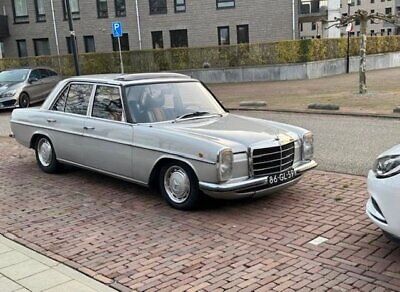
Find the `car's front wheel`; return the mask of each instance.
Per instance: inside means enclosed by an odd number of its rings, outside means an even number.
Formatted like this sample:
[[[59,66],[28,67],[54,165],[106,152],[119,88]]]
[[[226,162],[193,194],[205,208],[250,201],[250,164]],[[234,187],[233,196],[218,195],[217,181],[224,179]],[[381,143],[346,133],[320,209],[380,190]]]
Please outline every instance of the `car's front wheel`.
[[[50,140],[46,137],[42,136],[37,139],[35,149],[37,163],[42,170],[47,173],[55,173],[59,171],[60,169],[60,165],[57,160],[55,152],[52,144]]]
[[[182,210],[190,210],[198,207],[201,200],[202,195],[199,187],[198,180],[193,170],[185,164],[177,161],[169,163],[163,166],[160,173],[159,182],[160,189],[163,196],[168,203],[168,204],[177,209]]]
[[[19,107],[24,108],[26,108],[30,106],[30,98],[28,94],[24,92],[19,96]]]

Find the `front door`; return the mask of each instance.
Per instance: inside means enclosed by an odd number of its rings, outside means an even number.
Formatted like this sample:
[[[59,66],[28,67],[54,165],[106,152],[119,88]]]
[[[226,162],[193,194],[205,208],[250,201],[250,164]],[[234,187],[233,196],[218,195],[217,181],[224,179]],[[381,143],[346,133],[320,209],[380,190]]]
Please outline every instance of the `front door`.
[[[92,106],[89,117],[85,122],[84,129],[84,138],[81,145],[84,155],[84,165],[88,166],[92,168],[128,178],[132,178],[132,161],[133,149],[132,145],[133,139],[133,125],[126,122],[123,104],[119,86],[97,85],[94,95]]]

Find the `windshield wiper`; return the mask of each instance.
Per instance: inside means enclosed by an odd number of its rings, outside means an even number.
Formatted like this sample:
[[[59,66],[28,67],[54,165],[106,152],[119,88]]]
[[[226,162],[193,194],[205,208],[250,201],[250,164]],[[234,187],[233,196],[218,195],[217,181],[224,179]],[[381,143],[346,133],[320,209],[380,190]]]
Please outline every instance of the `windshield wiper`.
[[[219,115],[215,113],[211,113],[206,111],[196,111],[198,112],[187,113],[177,117],[176,120],[180,120],[190,118],[202,116],[207,115]]]

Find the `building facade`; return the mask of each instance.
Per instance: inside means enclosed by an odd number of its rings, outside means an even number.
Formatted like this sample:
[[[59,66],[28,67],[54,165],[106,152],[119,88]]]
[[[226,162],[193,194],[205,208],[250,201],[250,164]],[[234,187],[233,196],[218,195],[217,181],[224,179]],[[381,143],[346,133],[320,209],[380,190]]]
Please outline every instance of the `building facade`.
[[[351,5],[348,5],[348,0],[340,0],[340,11],[341,15],[347,15],[349,8],[351,14],[360,9],[368,11],[370,13],[379,13],[388,15],[390,14],[395,15],[399,15],[400,9],[400,0],[354,0],[350,1]],[[315,21],[309,22],[300,22],[299,26],[300,36],[302,39],[317,38],[323,38],[327,36],[323,23],[322,18],[315,18]],[[396,27],[390,24],[381,21],[374,23],[369,23],[367,33],[371,36],[389,35],[398,34]],[[322,11],[326,10],[327,1],[311,1],[307,0],[301,2],[307,5],[312,2],[320,4],[313,5]],[[351,35],[358,36],[360,33],[360,24],[355,21]],[[341,28],[341,36],[347,36],[346,28]]]
[[[79,52],[110,52],[118,49],[118,41],[111,36],[111,23],[118,20],[122,23],[124,35],[121,39],[122,50],[128,50],[179,47],[194,47],[263,42],[290,39],[298,36],[297,14],[298,10],[298,1],[288,0],[152,0],[69,0]],[[55,54],[68,54],[72,49],[64,0],[0,0],[0,14],[8,18],[8,35],[0,33],[0,46],[4,57],[19,57]]]

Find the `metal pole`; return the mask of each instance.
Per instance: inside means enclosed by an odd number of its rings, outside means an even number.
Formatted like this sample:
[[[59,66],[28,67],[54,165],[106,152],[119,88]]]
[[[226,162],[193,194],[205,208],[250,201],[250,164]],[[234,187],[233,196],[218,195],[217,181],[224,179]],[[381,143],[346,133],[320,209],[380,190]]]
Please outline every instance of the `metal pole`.
[[[295,0],[292,0],[292,37],[294,41],[296,38],[296,24],[295,20],[296,22],[295,11]]]
[[[124,74],[124,67],[122,53],[121,46],[120,37],[118,37],[119,52],[120,60],[121,69],[121,73]]]
[[[347,46],[346,67],[346,73],[348,74],[350,71],[350,33],[352,32],[348,31],[347,36]],[[350,16],[350,12],[351,2],[348,2],[348,16]]]
[[[141,50],[142,48],[141,30],[140,19],[138,3],[138,0],[135,0],[136,12],[136,16],[138,32],[139,49]]]
[[[61,72],[62,70],[60,56],[60,52],[58,36],[57,29],[56,21],[55,17],[55,13],[53,0],[50,0],[52,15],[53,26],[54,32],[55,40],[57,55],[58,62],[59,68],[59,73],[63,73]]]
[[[75,33],[73,26],[72,13],[71,14],[70,4],[69,0],[63,0],[65,1],[66,11],[67,9],[68,21],[69,25],[70,35],[72,50],[73,57],[76,75],[78,76],[80,75],[80,71],[78,58],[76,42]]]

